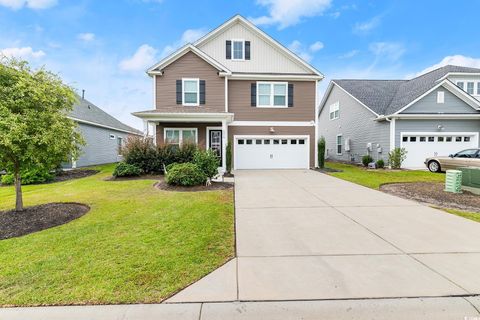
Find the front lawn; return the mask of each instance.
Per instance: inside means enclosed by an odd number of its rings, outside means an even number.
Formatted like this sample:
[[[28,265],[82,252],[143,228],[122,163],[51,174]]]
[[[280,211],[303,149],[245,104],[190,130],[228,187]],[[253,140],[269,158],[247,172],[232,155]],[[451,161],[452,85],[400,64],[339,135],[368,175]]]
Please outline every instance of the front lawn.
[[[0,241],[0,305],[5,306],[80,304],[143,303],[159,302],[217,268],[234,255],[233,191],[229,190],[202,192],[168,192],[153,188],[153,180],[103,181],[112,173],[113,165],[99,166],[100,174],[85,178],[50,184],[23,187],[25,206],[54,202],[80,202],[91,206],[90,212],[78,219],[61,226],[24,236]],[[0,211],[14,208],[14,187],[0,187]]]
[[[383,184],[387,183],[410,182],[416,182],[420,181],[425,182],[440,182],[444,181],[445,177],[443,174],[434,174],[428,171],[410,170],[368,170],[362,167],[347,164],[332,162],[327,162],[326,167],[334,169],[342,170],[342,172],[334,172],[330,175],[371,188],[378,189]]]

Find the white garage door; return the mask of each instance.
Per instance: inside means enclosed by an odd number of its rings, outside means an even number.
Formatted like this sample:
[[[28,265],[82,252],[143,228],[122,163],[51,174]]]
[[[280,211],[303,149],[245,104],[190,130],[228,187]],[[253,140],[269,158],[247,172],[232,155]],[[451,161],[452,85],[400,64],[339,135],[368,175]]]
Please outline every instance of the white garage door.
[[[261,136],[257,137],[235,136],[235,143],[234,158],[235,169],[300,169],[309,168],[309,149],[308,136],[277,136],[273,137],[267,136],[263,137]]]
[[[407,157],[402,166],[406,168],[425,168],[424,162],[426,158],[436,156],[447,156],[468,148],[478,148],[478,133],[460,133],[448,132],[439,134],[437,133],[415,133],[401,132],[401,146],[407,150]]]

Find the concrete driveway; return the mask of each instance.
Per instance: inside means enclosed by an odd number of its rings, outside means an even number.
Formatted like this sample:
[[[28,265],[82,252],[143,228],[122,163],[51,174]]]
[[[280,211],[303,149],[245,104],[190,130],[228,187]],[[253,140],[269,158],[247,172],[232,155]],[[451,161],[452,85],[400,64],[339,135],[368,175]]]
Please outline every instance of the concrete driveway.
[[[314,171],[302,170],[287,170],[283,171],[236,171],[235,203],[236,207],[236,243],[237,257],[212,273],[169,299],[166,303],[183,302],[266,301],[427,297],[461,296],[480,294],[480,224],[439,211],[422,205],[325,175]]]

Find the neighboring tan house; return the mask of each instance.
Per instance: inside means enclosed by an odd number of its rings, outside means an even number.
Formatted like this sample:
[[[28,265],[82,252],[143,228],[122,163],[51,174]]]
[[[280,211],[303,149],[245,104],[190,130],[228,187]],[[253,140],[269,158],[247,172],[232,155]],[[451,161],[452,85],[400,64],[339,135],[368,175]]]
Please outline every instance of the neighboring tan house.
[[[376,160],[381,158],[387,161],[389,151],[397,147],[405,148],[408,152],[403,168],[425,168],[424,162],[426,157],[449,155],[465,149],[479,147],[480,117],[480,69],[448,65],[409,80],[331,80],[320,105],[319,122],[319,136],[325,136],[327,145],[327,158],[334,160],[360,162],[363,155],[369,154]]]
[[[154,109],[133,113],[144,121],[145,129],[154,125],[156,143],[180,145],[187,142],[197,143],[200,147],[214,150],[221,159],[222,168],[225,168],[227,140],[232,142],[233,169],[308,168],[316,166],[316,128],[317,84],[323,78],[322,74],[241,16],[237,15],[194,43],[186,45],[148,69],[147,73],[153,79],[154,95]]]
[[[122,159],[119,153],[122,145],[127,137],[130,135],[144,136],[142,132],[129,126],[124,124],[95,105],[82,97],[79,97],[68,117],[78,123],[78,128],[86,143],[82,148],[80,156],[77,160],[63,165],[67,168],[72,168],[117,162]]]

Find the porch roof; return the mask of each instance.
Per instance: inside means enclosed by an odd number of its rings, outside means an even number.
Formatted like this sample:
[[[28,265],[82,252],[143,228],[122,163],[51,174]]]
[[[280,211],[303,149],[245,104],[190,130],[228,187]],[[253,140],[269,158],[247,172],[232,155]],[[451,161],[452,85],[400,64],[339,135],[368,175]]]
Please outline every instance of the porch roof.
[[[185,110],[185,108],[177,108],[157,110],[150,110],[135,112],[131,114],[148,122],[220,122],[225,121],[228,123],[232,122],[235,114],[226,112],[216,112],[212,109],[201,107],[203,108],[191,108]]]

